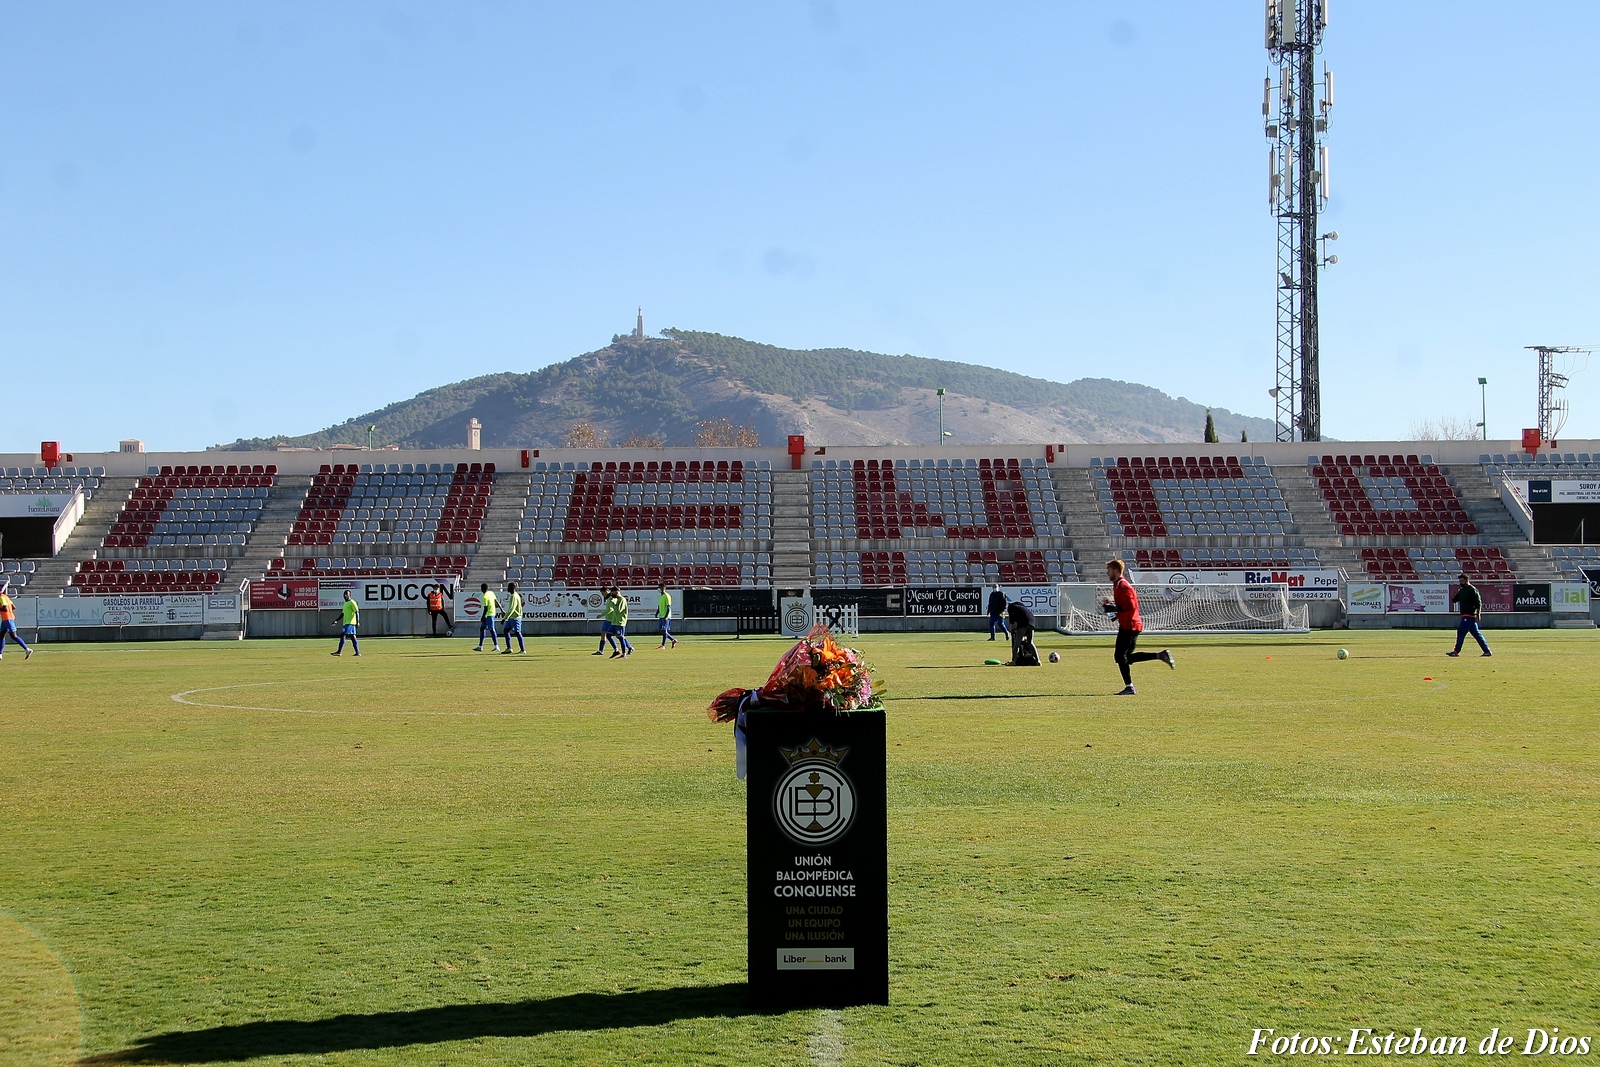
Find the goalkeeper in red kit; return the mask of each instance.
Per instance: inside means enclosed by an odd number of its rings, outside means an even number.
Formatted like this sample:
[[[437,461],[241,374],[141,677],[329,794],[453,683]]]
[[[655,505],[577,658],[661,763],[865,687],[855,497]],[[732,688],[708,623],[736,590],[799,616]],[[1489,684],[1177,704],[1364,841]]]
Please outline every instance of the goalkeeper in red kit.
[[[1158,660],[1175,669],[1175,662],[1170,650],[1164,649],[1158,653],[1136,653],[1135,649],[1142,626],[1137,594],[1132,584],[1125,576],[1125,565],[1121,559],[1113,559],[1106,564],[1107,575],[1112,584],[1113,599],[1101,601],[1106,614],[1117,617],[1118,627],[1114,656],[1126,687],[1116,695],[1137,695],[1132,682],[1130,667],[1131,663]]]

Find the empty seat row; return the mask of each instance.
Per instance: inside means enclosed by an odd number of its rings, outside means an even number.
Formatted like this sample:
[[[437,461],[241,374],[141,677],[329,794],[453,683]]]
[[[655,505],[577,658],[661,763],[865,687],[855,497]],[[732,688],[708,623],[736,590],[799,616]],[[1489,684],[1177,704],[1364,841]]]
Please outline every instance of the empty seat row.
[[[771,470],[747,469],[741,461],[719,461],[722,466],[692,461],[654,463],[622,461],[604,469],[598,462],[586,470],[551,469],[533,472],[519,525],[518,541],[581,544],[616,541],[668,541],[680,539],[735,539],[743,542],[771,540]]]
[[[1105,458],[1089,472],[1110,535],[1147,539],[1224,536],[1279,536],[1295,532],[1294,522],[1275,477],[1260,457],[1165,456]]]
[[[1134,554],[1134,565],[1139,568],[1161,570],[1194,569],[1255,569],[1292,568],[1313,569],[1319,566],[1314,549],[1290,548],[1279,547],[1258,549],[1165,548],[1137,549]]]
[[[950,539],[1023,539],[1062,535],[1059,506],[1047,468],[1027,460],[1004,458],[965,461],[920,461],[858,460],[833,467],[814,462],[810,476],[813,537],[888,540],[918,537],[944,537]]]
[[[824,588],[846,588],[862,586],[1020,584],[1047,584],[1080,580],[1078,565],[1071,551],[1045,550],[999,551],[910,551],[818,552],[813,555],[814,585]]]
[[[452,471],[385,469],[356,470],[356,465],[333,464],[315,476],[288,535],[289,546],[380,545],[477,544],[493,490],[493,463],[432,465],[455,467]]]

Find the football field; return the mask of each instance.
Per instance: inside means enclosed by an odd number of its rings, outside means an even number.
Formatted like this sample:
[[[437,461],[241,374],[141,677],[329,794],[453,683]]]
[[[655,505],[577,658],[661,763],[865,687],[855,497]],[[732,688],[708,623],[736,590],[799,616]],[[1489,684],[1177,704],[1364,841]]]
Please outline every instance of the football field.
[[[982,666],[1000,648],[979,634],[867,635],[856,641],[888,685],[891,1005],[759,1015],[745,1007],[744,803],[730,727],[709,724],[703,708],[723,688],[762,683],[787,642],[687,637],[670,653],[641,631],[632,659],[592,658],[593,639],[531,639],[525,656],[474,654],[467,639],[369,639],[360,658],[330,658],[331,641],[43,646],[28,663],[11,647],[0,663],[0,1063],[503,1064],[1215,1064],[1271,1061],[1274,1040],[1329,1037],[1327,1055],[1384,1047],[1385,1035],[1467,1038],[1472,1053],[1494,1026],[1521,1051],[1529,1028],[1600,1037],[1600,640],[1593,631],[1489,631],[1496,657],[1444,658],[1452,635],[1393,631],[1171,640],[1178,666],[1137,665],[1138,697],[1120,698],[1109,638],[1040,637],[1063,661],[1028,670]]]

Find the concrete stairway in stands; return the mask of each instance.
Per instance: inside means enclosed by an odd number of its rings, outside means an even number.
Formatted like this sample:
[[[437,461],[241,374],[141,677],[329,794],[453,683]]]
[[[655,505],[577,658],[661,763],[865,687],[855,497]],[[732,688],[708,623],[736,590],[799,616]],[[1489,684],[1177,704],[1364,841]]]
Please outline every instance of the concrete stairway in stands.
[[[103,478],[95,495],[86,505],[85,513],[74,528],[62,550],[52,559],[40,561],[25,591],[30,596],[61,596],[81,561],[94,558],[137,483],[137,478],[119,478]]]
[[[518,471],[496,473],[494,487],[476,546],[423,545],[412,567],[420,566],[421,560],[430,554],[468,555],[468,571],[465,581],[466,588],[476,590],[485,582],[498,592],[504,580],[505,572],[510,556],[518,553],[517,537],[523,509],[531,490],[531,473]]]
[[[1121,551],[1112,548],[1108,529],[1103,518],[1088,467],[1051,467],[1051,477],[1059,505],[1066,542],[1062,547],[1070,548],[1078,561],[1080,573],[1085,581],[1103,580],[1105,561],[1121,555]]]
[[[1343,570],[1348,578],[1360,581],[1366,574],[1357,549],[1345,546],[1321,492],[1305,467],[1297,465],[1284,465],[1270,468],[1297,528],[1301,546],[1315,550],[1320,568]]]
[[[773,470],[773,542],[771,572],[771,583],[774,587],[795,588],[810,586],[812,582],[812,543],[810,481],[807,471]]]
[[[1482,543],[1497,546],[1510,561],[1519,580],[1529,583],[1562,580],[1547,549],[1529,544],[1521,528],[1507,511],[1496,487],[1492,484],[1484,467],[1478,464],[1460,464],[1450,467],[1441,467],[1472,520],[1479,528]]]
[[[263,578],[271,561],[284,555],[288,535],[298,515],[312,481],[309,475],[279,475],[259,519],[252,531],[243,556],[231,561],[226,577],[229,585],[245,580]]]

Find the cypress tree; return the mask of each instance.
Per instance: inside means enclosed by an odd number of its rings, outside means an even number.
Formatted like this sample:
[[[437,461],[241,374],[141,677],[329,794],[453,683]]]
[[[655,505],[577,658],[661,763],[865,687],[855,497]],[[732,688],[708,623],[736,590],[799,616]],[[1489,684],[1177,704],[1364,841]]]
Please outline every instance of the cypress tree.
[[[1207,411],[1204,434],[1204,443],[1218,443],[1219,439],[1211,411],[1209,408]]]

